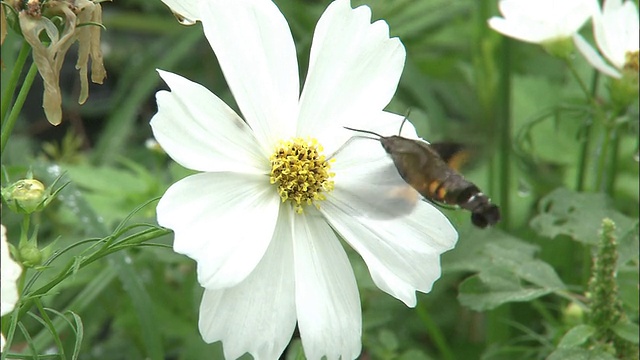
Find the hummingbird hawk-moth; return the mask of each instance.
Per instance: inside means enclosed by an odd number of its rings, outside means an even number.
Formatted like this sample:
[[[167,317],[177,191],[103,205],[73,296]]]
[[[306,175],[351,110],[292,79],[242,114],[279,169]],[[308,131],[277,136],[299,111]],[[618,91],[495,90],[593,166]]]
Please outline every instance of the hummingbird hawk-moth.
[[[458,152],[455,147],[447,143],[438,143],[430,144],[422,140],[411,139],[396,135],[386,137],[371,131],[344,127],[349,130],[375,135],[384,149],[390,156],[398,172],[403,179],[407,183],[422,195],[425,199],[440,203],[458,206],[471,212],[471,220],[474,225],[481,228],[496,224],[500,219],[500,212],[498,207],[474,184],[466,179],[448,164]]]

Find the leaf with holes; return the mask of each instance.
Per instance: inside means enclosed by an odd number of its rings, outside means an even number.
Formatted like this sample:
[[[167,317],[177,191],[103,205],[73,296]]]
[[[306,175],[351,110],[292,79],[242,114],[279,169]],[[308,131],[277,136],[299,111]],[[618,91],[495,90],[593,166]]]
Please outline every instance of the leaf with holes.
[[[539,235],[551,238],[561,235],[565,235],[577,241],[589,244],[596,244],[599,238],[600,227],[604,218],[610,218],[616,223],[616,234],[619,239],[634,227],[635,221],[612,209],[609,198],[603,194],[590,194],[576,193],[564,188],[559,188],[544,197],[538,205],[539,214],[531,220],[530,225]]]

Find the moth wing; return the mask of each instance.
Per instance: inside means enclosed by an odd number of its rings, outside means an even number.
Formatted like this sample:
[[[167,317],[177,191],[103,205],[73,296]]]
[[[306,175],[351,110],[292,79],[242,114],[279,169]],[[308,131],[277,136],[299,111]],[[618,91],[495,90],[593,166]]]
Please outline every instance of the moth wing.
[[[336,161],[332,168],[336,173],[334,180],[336,185],[335,189],[326,195],[336,201],[342,202],[340,206],[351,207],[353,212],[361,216],[374,219],[390,219],[399,217],[412,213],[420,198],[419,193],[402,179],[390,157],[385,152],[378,141],[364,138],[355,138],[351,142],[342,148],[340,152],[336,154]],[[349,159],[358,159],[353,161]]]

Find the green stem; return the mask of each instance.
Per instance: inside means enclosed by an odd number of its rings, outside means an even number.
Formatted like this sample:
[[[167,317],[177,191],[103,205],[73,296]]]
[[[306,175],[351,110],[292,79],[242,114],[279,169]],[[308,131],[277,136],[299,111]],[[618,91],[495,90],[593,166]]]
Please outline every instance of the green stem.
[[[418,306],[416,309],[419,316],[423,323],[426,327],[427,331],[439,352],[441,356],[438,358],[445,360],[455,360],[456,356],[447,342],[446,338],[438,326],[433,320],[424,307],[425,306]]]
[[[37,73],[37,66],[33,62],[25,78],[22,86],[7,120],[3,124],[1,132],[0,145],[0,155],[4,152],[6,145],[14,127],[18,117],[35,77]]]
[[[618,164],[619,146],[619,141],[620,139],[618,126],[614,125],[612,132],[611,146],[610,157],[608,163],[607,176],[607,180],[604,186],[604,190],[606,194],[612,195],[614,189],[617,171],[616,170]]]
[[[6,115],[11,101],[18,83],[19,78],[22,71],[28,55],[31,49],[30,45],[24,40],[23,43],[15,63],[8,81],[7,86],[1,100],[0,105],[0,118],[2,122],[3,128],[6,119]]]
[[[605,129],[604,136],[600,150],[597,163],[596,176],[595,191],[604,191],[603,185],[606,178],[612,176],[608,172],[607,160],[609,159],[609,152],[611,145],[611,141],[614,135],[615,128],[609,121],[605,125]]]
[[[595,103],[595,98],[592,97],[592,91],[588,88],[586,84],[582,79],[570,59],[566,58],[568,59],[564,59],[567,66],[577,82],[581,89],[585,94],[585,95],[590,102]]]
[[[576,179],[576,190],[580,192],[585,190],[585,181],[587,171],[588,157],[592,134],[593,120],[593,116],[589,116],[585,121],[583,139],[579,157],[577,178]],[[597,93],[597,89],[600,76],[598,71],[594,71],[594,74],[592,78],[590,93],[590,98],[595,100]]]
[[[31,215],[26,213],[23,217],[21,225],[21,231],[19,243],[19,247],[21,247],[27,244],[28,240],[28,232],[30,225],[30,219]]]
[[[510,119],[511,109],[511,63],[510,40],[506,37],[502,39],[501,49],[500,74],[499,78],[497,110],[496,114],[498,119],[500,132],[499,138],[500,144],[500,150],[499,177],[500,183],[500,201],[501,211],[503,215],[502,224],[503,228],[509,228],[510,201],[511,185],[511,155],[512,151],[511,136],[511,123]]]
[[[36,298],[34,302],[40,313],[42,319],[45,323],[50,332],[53,336],[54,341],[59,350],[59,354],[61,359],[66,359],[62,342],[58,333],[54,325],[43,306],[40,299]]]
[[[29,308],[33,299],[45,294],[55,287],[70,275],[92,263],[108,255],[116,252],[168,234],[170,230],[155,228],[144,231],[139,234],[128,237],[128,246],[123,246],[121,241],[117,245],[106,249],[102,249],[82,260],[80,264],[77,264],[75,259],[69,261],[58,274],[58,275],[46,284],[25,296],[26,299],[23,305],[19,316],[22,317]]]
[[[11,321],[10,326],[7,332],[6,340],[5,345],[5,349],[0,354],[0,360],[4,360],[9,353],[9,352],[18,323],[18,308],[16,308],[11,315]]]

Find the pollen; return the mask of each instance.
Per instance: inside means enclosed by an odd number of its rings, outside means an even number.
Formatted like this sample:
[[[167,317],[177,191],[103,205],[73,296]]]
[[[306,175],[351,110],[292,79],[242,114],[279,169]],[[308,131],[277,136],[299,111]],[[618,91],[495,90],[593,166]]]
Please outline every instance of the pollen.
[[[626,59],[624,67],[625,69],[632,70],[636,72],[638,72],[640,68],[640,51],[637,50],[632,52],[627,52],[625,55],[625,59]]]
[[[324,193],[334,190],[334,182],[330,180],[335,174],[329,171],[331,160],[327,160],[322,153],[323,149],[316,139],[305,139],[297,137],[287,141],[280,141],[277,145],[273,154],[270,158],[271,166],[270,183],[277,185],[277,190],[282,202],[291,201],[296,212],[303,213],[303,206],[314,204],[319,209],[319,202],[326,199]]]

